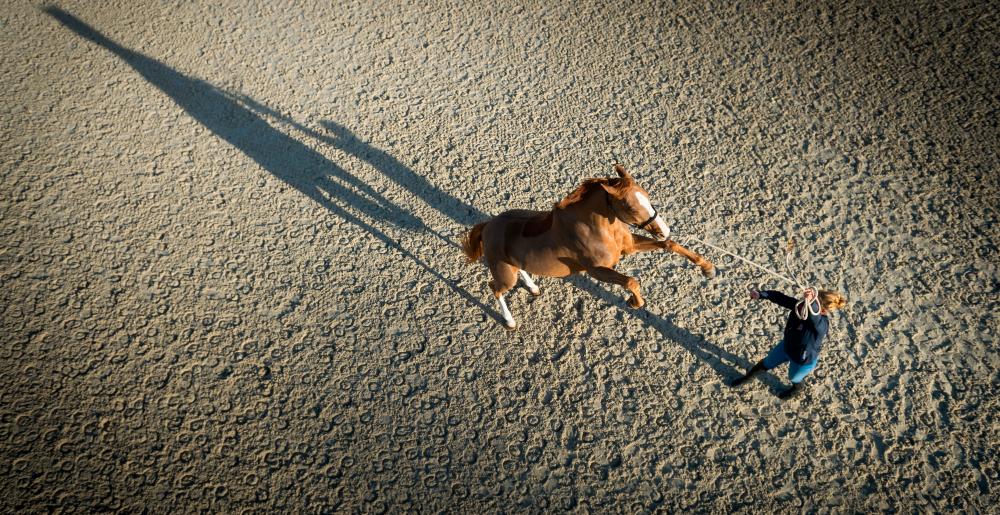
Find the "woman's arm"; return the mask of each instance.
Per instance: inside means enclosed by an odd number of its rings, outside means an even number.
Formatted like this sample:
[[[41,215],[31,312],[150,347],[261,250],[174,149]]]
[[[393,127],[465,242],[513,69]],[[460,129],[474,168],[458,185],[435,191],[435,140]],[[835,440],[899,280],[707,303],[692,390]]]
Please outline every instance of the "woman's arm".
[[[787,309],[794,309],[797,302],[794,298],[788,296],[778,291],[772,290],[760,291],[759,294],[760,298],[765,299],[774,303]]]

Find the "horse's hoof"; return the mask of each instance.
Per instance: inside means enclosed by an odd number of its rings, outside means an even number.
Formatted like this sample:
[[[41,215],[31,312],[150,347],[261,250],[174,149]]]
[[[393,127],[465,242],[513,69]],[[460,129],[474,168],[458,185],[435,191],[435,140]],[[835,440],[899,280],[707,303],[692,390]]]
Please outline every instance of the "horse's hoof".
[[[706,268],[702,268],[702,273],[705,278],[711,279],[715,278],[716,274],[716,270],[714,266]]]
[[[512,332],[513,331],[517,328],[517,326],[516,322],[512,321],[504,321],[503,323],[503,327],[507,330]]]
[[[633,297],[628,300],[628,302],[629,306],[633,308],[638,309],[643,307],[645,303],[644,301],[638,300],[634,297]]]
[[[530,294],[535,297],[537,297],[541,295],[541,290],[538,288],[534,289],[536,290],[529,290]]]

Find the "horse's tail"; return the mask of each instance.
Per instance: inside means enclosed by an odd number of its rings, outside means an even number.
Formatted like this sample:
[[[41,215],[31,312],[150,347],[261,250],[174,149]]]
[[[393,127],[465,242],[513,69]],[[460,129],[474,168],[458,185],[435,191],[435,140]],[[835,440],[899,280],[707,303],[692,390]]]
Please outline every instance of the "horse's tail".
[[[462,245],[463,251],[469,263],[475,262],[483,255],[482,232],[488,222],[482,222],[472,227],[464,239]]]

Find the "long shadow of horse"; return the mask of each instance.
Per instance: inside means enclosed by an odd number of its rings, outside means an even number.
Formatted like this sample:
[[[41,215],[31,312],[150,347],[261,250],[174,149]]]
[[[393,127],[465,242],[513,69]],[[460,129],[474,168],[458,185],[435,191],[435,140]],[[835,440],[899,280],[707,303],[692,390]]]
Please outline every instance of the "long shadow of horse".
[[[340,218],[364,230],[435,277],[464,299],[499,320],[496,315],[481,302],[404,247],[395,239],[365,220],[381,221],[412,231],[423,231],[434,235],[453,246],[458,246],[436,232],[420,219],[382,195],[366,183],[306,145],[275,128],[256,111],[267,113],[274,112],[247,98],[229,94],[202,80],[189,77],[152,58],[119,45],[68,12],[48,5],[43,11],[80,36],[104,48],[120,58],[150,83],[172,99],[182,109],[214,134],[238,149],[266,170]],[[459,201],[432,187],[429,183],[383,152],[371,149],[337,125],[338,145],[353,154],[377,161],[379,170],[411,191],[431,192],[436,200],[448,209],[447,213],[452,219],[466,221],[461,216],[486,216],[474,210],[458,210]],[[360,216],[346,209],[345,205],[360,212]]]
[[[311,148],[272,126],[263,116],[276,118],[315,139],[365,161],[412,194],[421,198],[456,223],[466,225],[485,219],[487,215],[438,188],[387,153],[364,142],[335,122],[325,121],[321,123],[330,134],[320,133],[250,98],[225,92],[205,81],[186,76],[156,60],[117,44],[71,14],[56,7],[46,6],[43,11],[80,36],[112,52],[165,94],[198,122],[248,156],[266,170],[340,218],[364,230],[435,277],[464,299],[498,321],[499,315],[401,245],[398,241],[342,206],[347,204],[369,219],[397,225],[407,230],[427,232],[454,246],[453,242],[437,233],[420,219],[379,193],[370,186]],[[664,337],[677,343],[726,379],[735,378],[740,373],[724,363],[723,359],[748,367],[749,363],[664,318],[659,318],[643,310],[632,310],[622,305],[620,297],[582,276],[571,276],[569,282],[612,305],[656,330]],[[779,386],[776,380],[767,380],[774,390]]]

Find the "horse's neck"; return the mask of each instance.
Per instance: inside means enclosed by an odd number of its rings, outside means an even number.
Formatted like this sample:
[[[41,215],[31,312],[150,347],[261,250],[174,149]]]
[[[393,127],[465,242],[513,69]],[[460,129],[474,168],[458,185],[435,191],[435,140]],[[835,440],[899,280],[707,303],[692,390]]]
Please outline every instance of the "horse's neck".
[[[556,223],[571,224],[577,224],[582,223],[595,229],[608,228],[614,223],[613,216],[610,215],[607,197],[607,193],[596,187],[595,190],[588,194],[584,199],[561,210],[555,210],[563,216],[555,216]]]

